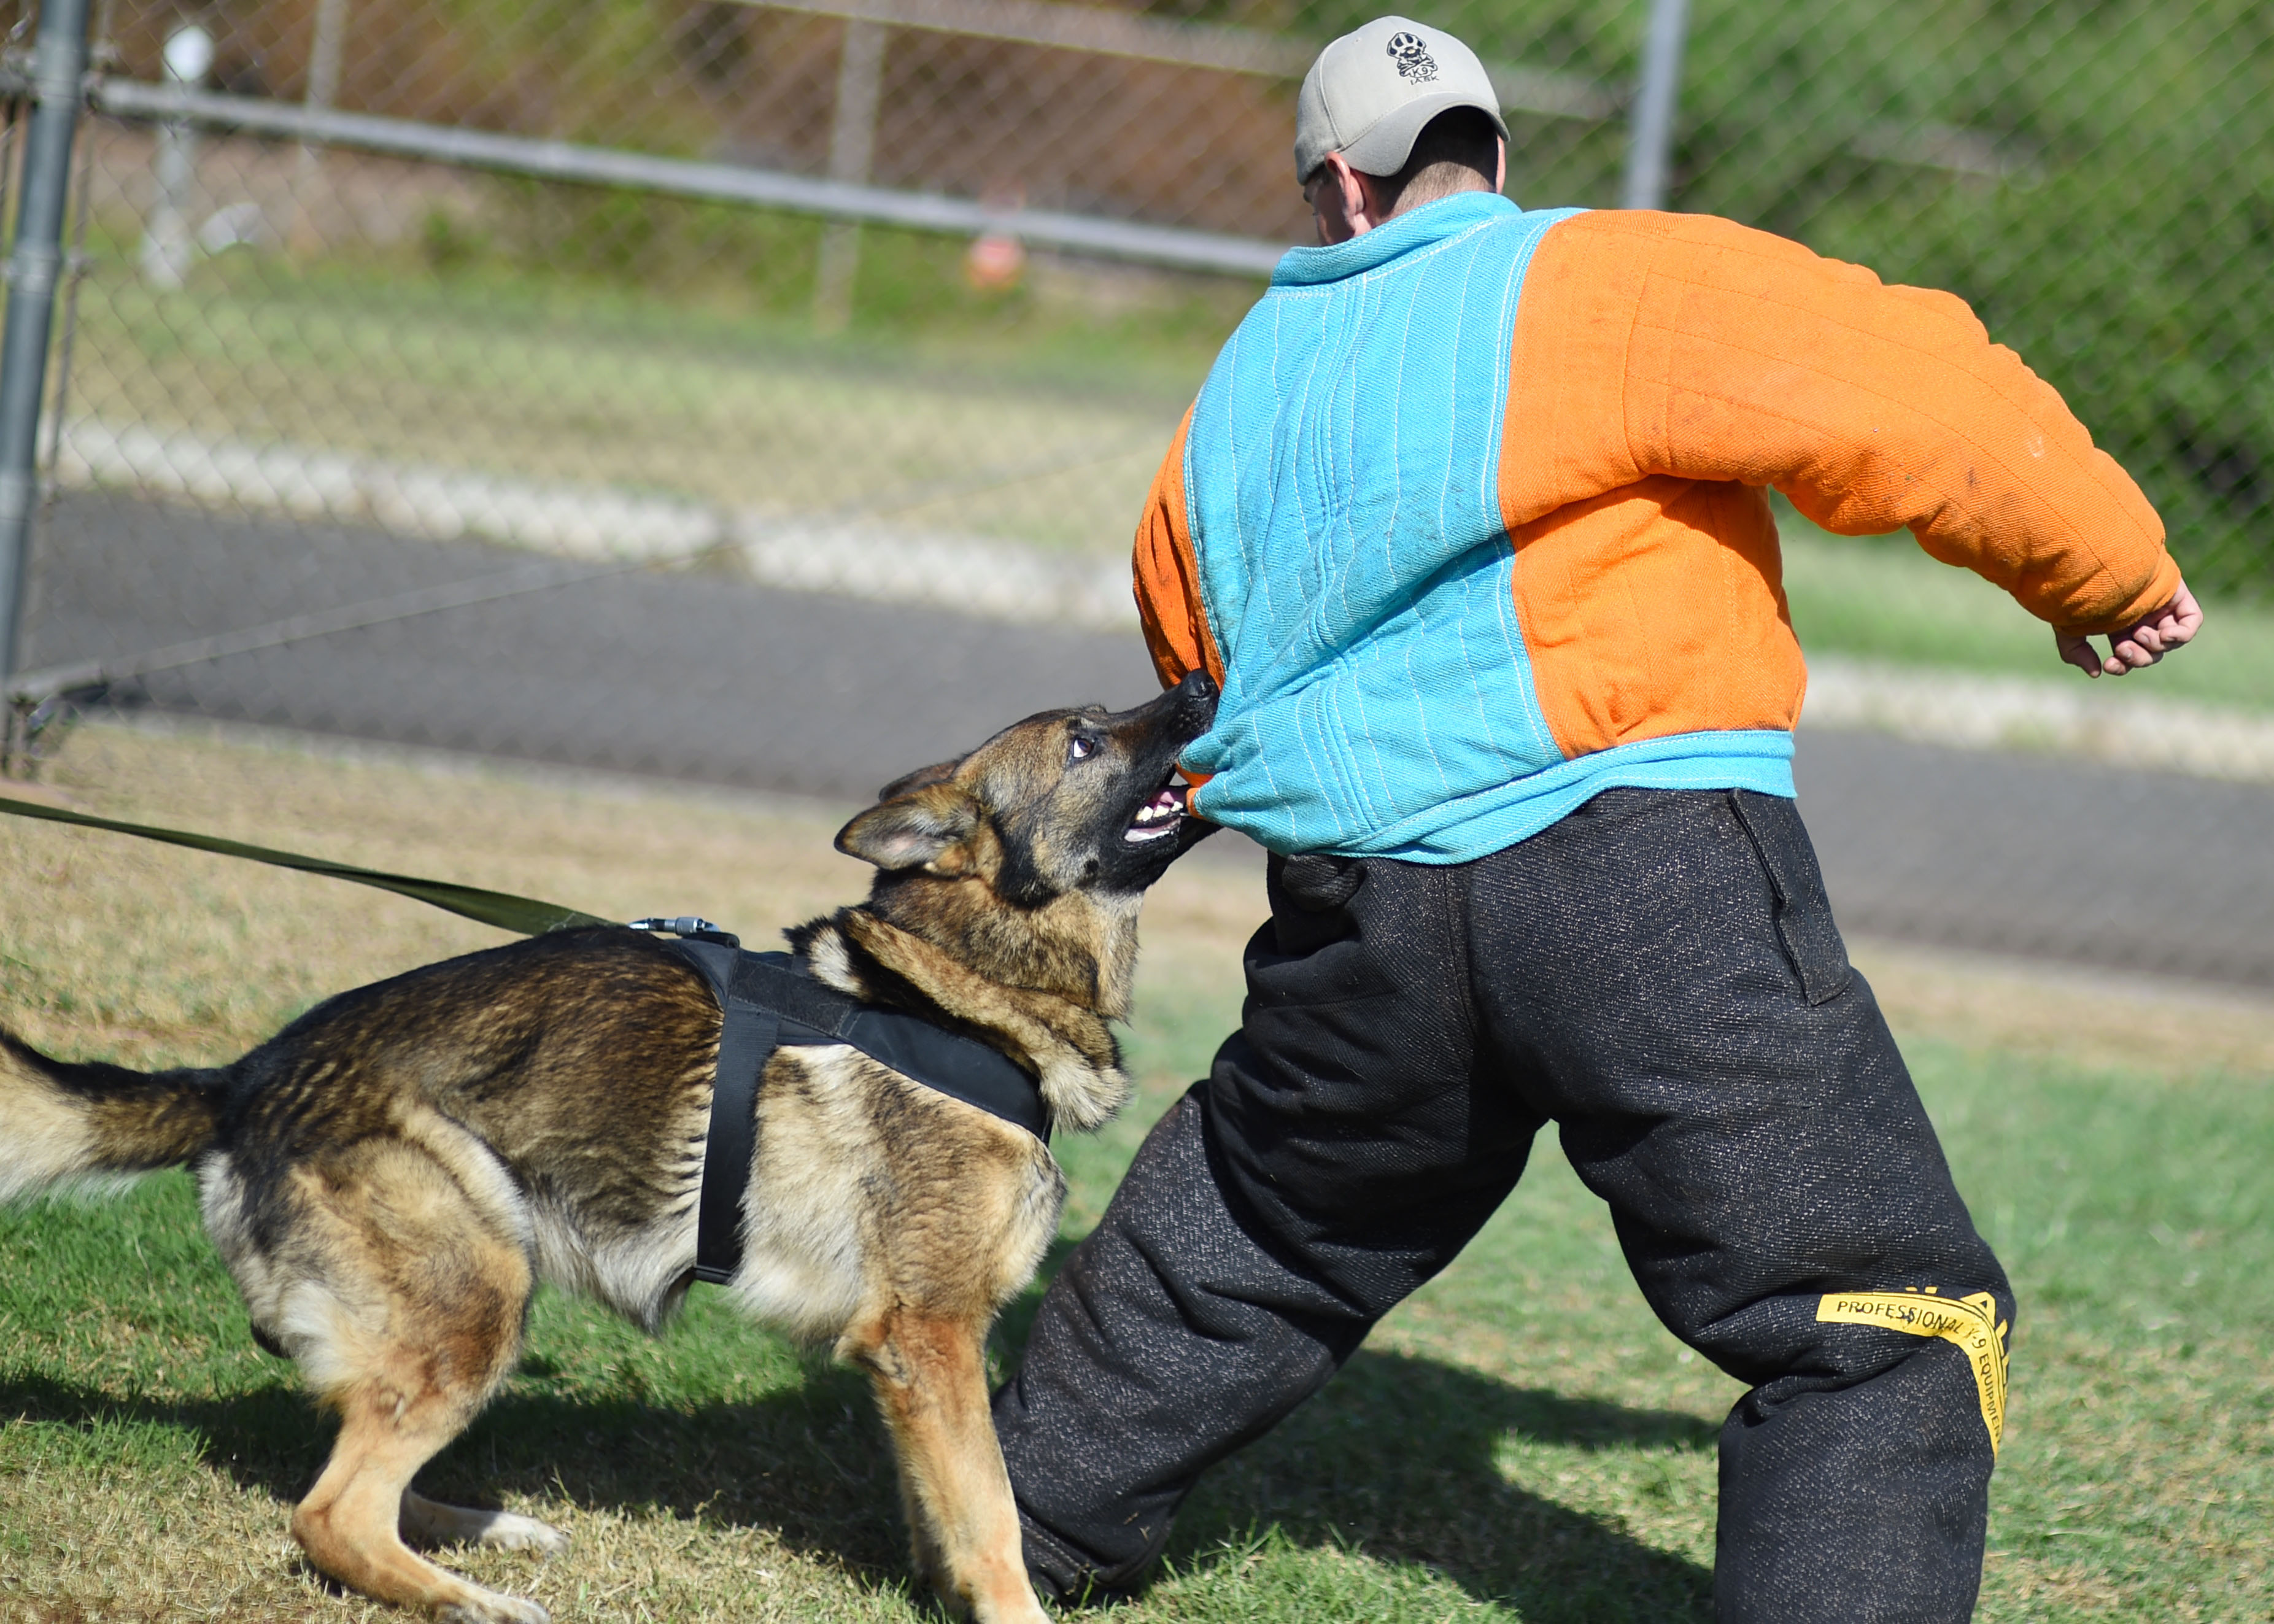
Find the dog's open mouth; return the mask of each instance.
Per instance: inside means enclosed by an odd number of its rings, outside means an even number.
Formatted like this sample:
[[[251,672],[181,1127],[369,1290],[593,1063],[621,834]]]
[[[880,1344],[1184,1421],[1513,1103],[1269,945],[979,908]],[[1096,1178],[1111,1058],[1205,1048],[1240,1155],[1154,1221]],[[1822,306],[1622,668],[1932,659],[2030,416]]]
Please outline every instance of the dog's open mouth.
[[[1140,807],[1123,837],[1126,843],[1141,843],[1173,835],[1186,816],[1189,786],[1183,782],[1180,775],[1172,773],[1170,781],[1150,800]]]

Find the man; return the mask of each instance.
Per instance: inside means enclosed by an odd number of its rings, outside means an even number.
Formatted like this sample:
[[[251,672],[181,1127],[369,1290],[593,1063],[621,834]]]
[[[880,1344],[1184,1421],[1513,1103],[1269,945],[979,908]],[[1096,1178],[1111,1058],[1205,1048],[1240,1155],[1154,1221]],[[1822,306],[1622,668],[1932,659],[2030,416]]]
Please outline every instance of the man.
[[[1129,1583],[1158,1550],[1196,1475],[1316,1392],[1382,1314],[1449,1262],[1516,1183],[1534,1133],[1552,1118],[1578,1176],[1606,1201],[1644,1295],[1675,1335],[1750,1386],[1722,1431],[1716,1604],[1724,1620],[1961,1620],[1976,1599],[2014,1304],[2004,1273],[1973,1227],[1868,986],[1849,969],[1792,795],[1790,731],[1803,690],[1766,486],[1843,534],[1911,528],[1933,556],[1981,572],[2052,626],[2061,658],[2119,675],[2189,640],[2201,620],[2142,496],[2044,386],[1949,295],[1902,288],[1726,221],[1650,213],[1523,212],[1500,196],[1507,134],[1477,59],[1444,33],[1392,16],[1327,47],[1301,88],[1295,156],[1323,245],[1291,252],[1217,362],[1163,465],[1136,540],[1137,596],[1163,680],[1205,665],[1224,689],[1215,727],[1186,752],[1195,810],[1269,846],[1271,919],[1248,946],[1245,1024],[1148,1139],[1105,1217],[1053,1283],[997,1416],[1038,1584],[1064,1597]]]

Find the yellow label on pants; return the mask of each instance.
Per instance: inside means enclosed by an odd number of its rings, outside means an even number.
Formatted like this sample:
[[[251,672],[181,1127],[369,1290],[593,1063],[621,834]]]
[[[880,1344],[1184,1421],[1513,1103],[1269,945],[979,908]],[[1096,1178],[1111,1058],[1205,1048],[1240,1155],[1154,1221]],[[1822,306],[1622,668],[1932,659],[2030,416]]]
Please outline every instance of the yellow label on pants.
[[[2008,1363],[2007,1325],[1997,1321],[1995,1299],[1986,1292],[1954,1299],[1916,1290],[1830,1293],[1822,1297],[1816,1317],[1818,1322],[1881,1326],[1907,1334],[1950,1341],[1966,1352],[1972,1370],[1984,1420],[1995,1454],[2000,1447],[2006,1407]]]

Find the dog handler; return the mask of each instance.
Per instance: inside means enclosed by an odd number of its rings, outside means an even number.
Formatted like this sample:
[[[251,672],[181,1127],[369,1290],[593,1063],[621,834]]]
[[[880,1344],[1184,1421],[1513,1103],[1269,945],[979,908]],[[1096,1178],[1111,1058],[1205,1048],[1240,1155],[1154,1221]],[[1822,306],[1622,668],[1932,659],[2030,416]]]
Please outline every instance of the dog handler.
[[[1245,1024],[1148,1139],[1102,1222],[1058,1275],[996,1414],[1038,1585],[1063,1598],[1135,1579],[1201,1470],[1270,1427],[1323,1384],[1383,1313],[1445,1266],[1516,1184],[1536,1132],[1551,1119],[1579,1177],[1606,1201],[1642,1292],[1675,1335],[1749,1386],[1722,1429],[1715,1595],[1723,1620],[1962,1620],[1979,1585],[1989,1478],[2003,1424],[2011,1289],[1971,1222],[1869,987],[1849,968],[1793,797],[1791,732],[1805,682],[1782,591],[1769,486],[1826,530],[1859,536],[1909,526],[1932,556],[1977,571],[2052,627],[2061,658],[2114,676],[2187,641],[2201,621],[2147,500],[2058,399],[1952,295],[1906,288],[1725,220],[1656,213],[1522,210],[1500,196],[1507,133],[1478,59],[1443,32],[1389,16],[1329,44],[1301,86],[1294,154],[1323,245],[1290,252],[1216,365],[1162,466],[1135,542],[1136,594],[1163,680],[1205,665],[1224,689],[1214,728],[1186,752],[1199,812],[1269,846],[1271,917],[1247,947]]]

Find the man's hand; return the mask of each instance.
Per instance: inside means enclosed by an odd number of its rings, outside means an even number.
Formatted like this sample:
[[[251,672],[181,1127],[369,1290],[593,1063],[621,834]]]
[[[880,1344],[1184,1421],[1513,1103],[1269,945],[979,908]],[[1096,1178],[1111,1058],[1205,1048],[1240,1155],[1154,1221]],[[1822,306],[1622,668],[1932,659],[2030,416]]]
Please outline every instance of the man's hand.
[[[2110,651],[2105,658],[2086,636],[2054,631],[2059,657],[2095,679],[2105,673],[2114,677],[2154,664],[2166,653],[2191,641],[2204,618],[2198,604],[2182,581],[2170,604],[2146,615],[2128,628],[2109,634]]]

